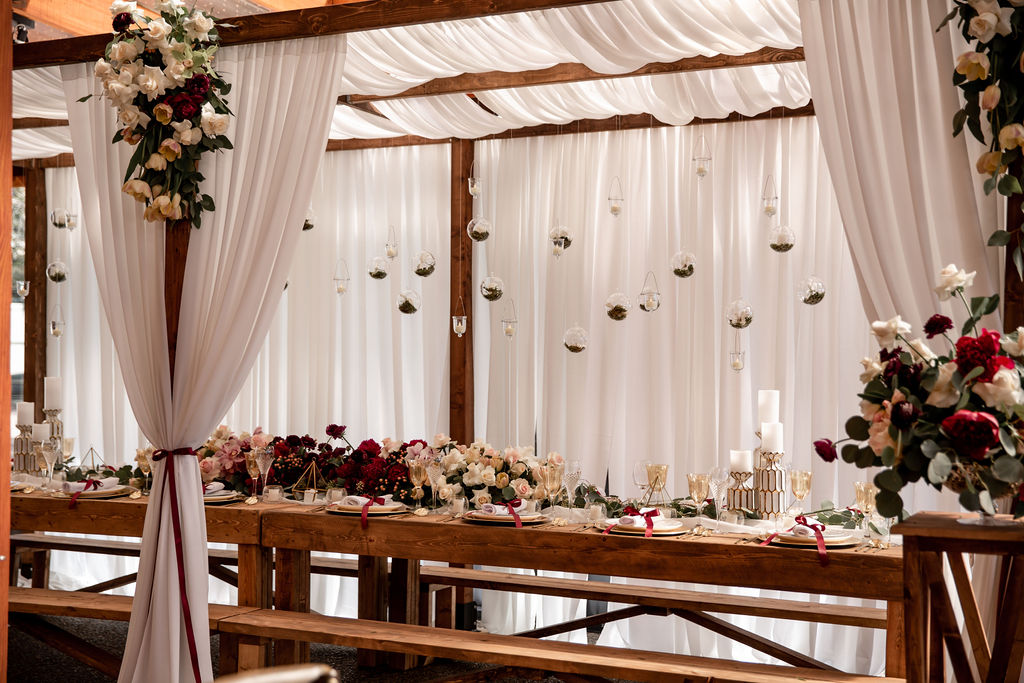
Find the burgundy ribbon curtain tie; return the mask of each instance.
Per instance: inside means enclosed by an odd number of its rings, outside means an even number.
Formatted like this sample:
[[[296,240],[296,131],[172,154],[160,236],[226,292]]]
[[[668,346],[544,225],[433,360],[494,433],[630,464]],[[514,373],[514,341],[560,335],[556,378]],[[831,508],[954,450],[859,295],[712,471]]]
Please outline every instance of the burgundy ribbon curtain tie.
[[[822,523],[811,522],[806,516],[800,515],[795,518],[795,524],[786,531],[790,532],[799,527],[803,527],[811,530],[815,536],[819,561],[822,567],[828,566],[829,562],[823,532],[826,528]],[[779,536],[779,532],[775,532],[759,544],[764,547],[769,544]]]
[[[83,489],[74,493],[72,496],[67,509],[75,509],[79,498],[83,493],[91,489],[97,489],[97,490],[103,486],[102,482],[98,480],[86,480]]]
[[[151,459],[154,461],[159,461],[173,455],[188,455],[195,456],[196,452],[190,447],[184,447],[172,450],[164,449],[160,449],[155,452]]]
[[[361,518],[361,526],[364,530],[368,528],[368,512],[371,506],[375,504],[379,504],[382,505],[386,503],[385,499],[380,497],[372,497],[362,506],[360,520]]]

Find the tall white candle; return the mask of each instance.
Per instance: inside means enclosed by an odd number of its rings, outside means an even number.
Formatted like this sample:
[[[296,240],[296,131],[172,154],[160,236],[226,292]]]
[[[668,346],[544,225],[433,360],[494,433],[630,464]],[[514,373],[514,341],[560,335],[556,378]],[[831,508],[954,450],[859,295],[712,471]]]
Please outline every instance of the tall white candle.
[[[758,390],[758,423],[779,423],[779,390]]]
[[[32,425],[34,421],[34,402],[17,402],[17,425]]]
[[[753,472],[753,459],[751,450],[730,450],[730,468],[732,472]]]
[[[48,424],[33,424],[32,431],[32,441],[43,442],[48,440],[50,436],[50,429]]]
[[[784,452],[783,439],[783,427],[782,423],[776,422],[766,423],[762,424],[761,431],[762,451],[770,453],[780,453]]]
[[[62,409],[62,381],[60,377],[46,377],[44,380],[44,409],[48,410],[53,409]]]

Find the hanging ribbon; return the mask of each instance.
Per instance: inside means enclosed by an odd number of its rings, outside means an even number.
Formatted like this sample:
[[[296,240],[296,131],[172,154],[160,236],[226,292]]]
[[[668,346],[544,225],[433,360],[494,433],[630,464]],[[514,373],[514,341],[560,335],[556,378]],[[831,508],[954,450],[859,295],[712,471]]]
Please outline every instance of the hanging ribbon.
[[[520,517],[515,508],[519,506],[522,502],[520,499],[514,499],[514,500],[501,503],[506,506],[507,510],[514,519],[516,528],[522,528],[522,522]]]
[[[361,526],[364,530],[368,528],[368,512],[370,507],[374,504],[385,504],[385,499],[379,497],[375,498],[371,497],[362,507],[361,512]]]
[[[80,491],[75,492],[72,496],[67,509],[75,509],[79,498],[83,493],[91,488],[98,490],[102,485],[102,482],[98,480],[86,480],[84,484],[84,488]]]
[[[175,466],[175,458],[170,456],[195,456],[195,451],[191,448],[185,447],[172,450],[161,449],[156,451],[151,459],[156,462],[167,458],[167,465],[165,469],[165,476],[169,488],[172,522],[179,587],[179,592],[191,664],[196,683],[202,683],[196,642],[186,588],[182,543],[181,526],[176,487]]]
[[[829,560],[823,535],[825,527],[823,524],[811,522],[804,515],[800,515],[795,518],[795,524],[786,531],[791,532],[798,527],[802,526],[809,529],[814,533],[816,541],[819,562],[823,567],[829,565]],[[759,544],[765,546],[771,543],[774,539],[778,537],[779,532],[775,532]]]

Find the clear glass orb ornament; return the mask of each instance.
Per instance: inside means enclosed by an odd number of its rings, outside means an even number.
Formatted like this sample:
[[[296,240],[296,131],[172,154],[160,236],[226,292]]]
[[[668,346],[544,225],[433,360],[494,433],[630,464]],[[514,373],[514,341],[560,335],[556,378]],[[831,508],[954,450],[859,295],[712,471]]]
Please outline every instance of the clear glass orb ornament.
[[[549,232],[549,238],[552,244],[552,253],[557,258],[568,248],[571,246],[573,236],[566,226],[556,225]]]
[[[77,215],[69,210],[57,208],[51,211],[50,218],[51,223],[58,229],[63,229],[74,230],[77,225]]]
[[[779,224],[770,230],[769,235],[769,245],[772,250],[781,253],[789,252],[795,245],[795,232],[787,226]]]
[[[824,282],[818,277],[811,275],[800,282],[797,288],[798,297],[802,303],[809,305],[815,305],[821,302],[825,298],[826,288]]]
[[[425,250],[420,252],[413,258],[413,267],[415,274],[422,277],[426,277],[430,275],[435,271],[436,265],[436,260],[434,256],[431,252]]]
[[[671,263],[673,274],[681,278],[687,278],[693,275],[695,267],[695,255],[691,252],[683,250],[676,253],[673,257]]]
[[[46,271],[47,278],[54,283],[60,283],[66,281],[69,276],[69,270],[66,264],[62,260],[57,260],[48,264]]]
[[[384,257],[377,256],[372,258],[369,262],[367,269],[369,276],[373,279],[381,280],[386,278],[388,276],[387,261]]]
[[[419,294],[412,290],[406,289],[399,294],[396,300],[396,305],[399,311],[404,314],[414,314],[420,309],[420,298]]]
[[[579,353],[583,351],[587,348],[588,338],[586,330],[578,325],[574,325],[567,330],[563,337],[563,344],[567,350],[573,353]]]
[[[753,319],[752,308],[749,302],[742,298],[740,298],[731,302],[726,309],[726,318],[729,325],[736,329],[743,329],[747,327],[751,324]]]
[[[476,242],[481,242],[487,240],[491,233],[492,229],[492,225],[490,221],[483,217],[476,217],[470,221],[467,227],[467,232],[470,238]]]
[[[500,278],[492,274],[482,280],[480,286],[480,290],[483,297],[487,300],[493,302],[499,300],[502,296],[504,292],[504,283]]]
[[[16,286],[18,295],[23,299],[29,295],[30,289],[30,281],[26,280],[18,280]]]
[[[630,299],[625,293],[619,292],[615,292],[606,299],[605,306],[608,317],[616,321],[621,321],[625,320],[631,307]]]

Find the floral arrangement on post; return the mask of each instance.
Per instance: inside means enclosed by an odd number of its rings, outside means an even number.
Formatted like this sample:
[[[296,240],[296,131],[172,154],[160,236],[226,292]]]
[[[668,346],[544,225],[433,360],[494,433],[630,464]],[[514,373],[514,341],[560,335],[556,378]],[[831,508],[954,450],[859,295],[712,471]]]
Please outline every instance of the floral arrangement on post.
[[[939,30],[957,15],[961,33],[973,49],[959,56],[952,82],[964,92],[965,104],[953,117],[953,136],[959,135],[965,126],[983,144],[987,144],[990,150],[977,159],[976,168],[979,173],[990,176],[983,185],[987,194],[995,190],[1008,197],[1021,192],[1024,179],[1024,149],[1024,52],[1020,49],[1024,38],[1024,3],[1019,0],[955,0],[955,7],[940,24]],[[1020,277],[1024,278],[1024,253],[1018,240],[1011,255]],[[1007,246],[1012,235],[1004,230],[996,230],[989,239],[989,246]],[[982,126],[982,115],[988,126]]]
[[[954,325],[947,316],[933,315],[922,329],[928,339],[945,338],[951,347],[947,354],[936,355],[921,338],[908,339],[913,329],[898,316],[871,324],[881,348],[877,358],[863,358],[861,414],[850,418],[845,425],[849,443],[841,448],[842,459],[861,468],[884,467],[873,479],[880,490],[876,499],[878,512],[885,517],[900,517],[904,508],[899,492],[905,485],[923,478],[937,489],[945,487],[959,493],[960,504],[966,509],[994,515],[994,500],[1014,495],[1013,516],[1024,516],[1024,466],[1020,457],[1024,454],[1024,391],[1021,387],[1021,372],[1024,367],[1024,327],[1003,338],[997,331],[976,328],[980,319],[998,308],[999,296],[964,298],[963,290],[973,282],[974,275],[951,265],[942,270],[937,291],[941,300],[957,296],[968,307],[968,318],[956,342],[947,335]],[[826,438],[813,443],[817,454],[829,463],[837,459],[836,443]]]
[[[203,210],[214,211],[214,199],[198,190],[204,179],[197,166],[203,152],[233,147],[226,134],[231,113],[221,96],[229,94],[230,87],[212,67],[219,41],[215,20],[200,10],[187,8],[183,0],[156,0],[159,18],[146,18],[133,1],[117,0],[111,6],[115,37],[107,45],[104,57],[97,61],[94,72],[103,85],[103,94],[118,111],[118,120],[125,126],[113,137],[113,143],[123,141],[136,147],[125,174],[123,191],[146,205],[145,220],[154,222],[185,219],[199,229]]]

